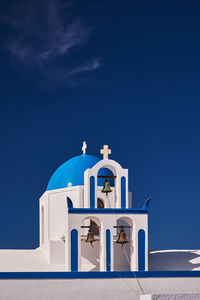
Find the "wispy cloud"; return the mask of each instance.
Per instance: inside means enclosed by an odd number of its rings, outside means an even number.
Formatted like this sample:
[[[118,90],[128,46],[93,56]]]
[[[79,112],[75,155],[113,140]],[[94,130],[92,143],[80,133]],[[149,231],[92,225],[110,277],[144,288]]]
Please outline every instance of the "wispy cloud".
[[[101,65],[98,59],[94,59],[90,61],[83,65],[79,67],[75,68],[68,74],[69,76],[70,77],[79,73],[87,72],[95,70],[101,66]]]
[[[93,31],[90,27],[85,25],[81,19],[72,19],[69,10],[75,4],[72,2],[64,2],[61,0],[44,0],[40,1],[28,0],[21,0],[16,8],[16,1],[15,4],[15,9],[11,8],[7,13],[6,17],[1,17],[1,21],[7,24],[12,29],[12,33],[4,42],[4,48],[7,49],[14,59],[27,66],[37,68],[45,72],[45,68],[49,71],[52,67],[52,70],[61,70],[61,74],[65,74],[65,78],[68,78],[77,74],[92,71],[100,67],[100,63],[98,58],[89,58],[89,62],[83,62],[78,65],[71,61],[71,57],[77,49],[82,49],[88,42]],[[65,64],[58,68],[56,65],[59,59],[63,58],[65,56]]]

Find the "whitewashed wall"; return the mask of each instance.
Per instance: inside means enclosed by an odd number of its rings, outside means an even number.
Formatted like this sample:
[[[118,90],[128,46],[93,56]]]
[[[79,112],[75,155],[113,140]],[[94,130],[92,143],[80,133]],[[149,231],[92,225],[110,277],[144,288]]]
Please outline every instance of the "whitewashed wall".
[[[69,223],[68,230],[69,242],[69,248],[71,243],[70,238],[70,234],[73,229],[77,230],[79,234],[79,246],[78,252],[81,253],[81,244],[80,240],[81,232],[81,227],[84,219],[89,217],[94,220],[97,224],[101,226],[100,233],[100,240],[101,246],[100,259],[101,263],[100,268],[101,271],[106,271],[106,261],[105,257],[106,253],[106,229],[110,229],[112,238],[116,234],[116,230],[112,227],[116,225],[118,219],[122,218],[126,219],[127,216],[132,222],[133,227],[132,234],[132,249],[131,253],[132,253],[130,258],[131,270],[138,270],[138,231],[142,228],[145,232],[145,237],[146,239],[145,244],[146,250],[145,252],[146,270],[148,270],[148,230],[147,232],[148,220],[147,215],[143,214],[137,214],[133,215],[133,214],[128,215],[120,214],[93,214],[88,216],[88,214],[69,214],[68,219]],[[114,250],[113,243],[111,243],[111,270],[114,270]],[[79,269],[81,272],[81,257],[79,257]],[[70,264],[71,259],[70,254],[70,250],[68,260]],[[122,259],[124,262],[124,255],[122,252]],[[119,256],[120,254],[119,250],[118,252]]]
[[[37,299],[42,300],[68,300],[72,299],[81,300],[109,300],[113,299],[118,300],[140,300],[140,295],[147,294],[171,294],[200,293],[200,278],[150,278],[136,279],[120,278],[118,279],[58,279],[44,280],[46,279],[38,280],[0,280],[0,299],[5,300],[33,300]]]

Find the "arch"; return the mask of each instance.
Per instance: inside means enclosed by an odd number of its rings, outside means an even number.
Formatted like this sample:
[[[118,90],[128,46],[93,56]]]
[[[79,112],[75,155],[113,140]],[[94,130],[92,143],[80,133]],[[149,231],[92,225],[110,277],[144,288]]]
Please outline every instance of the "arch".
[[[100,227],[100,220],[97,218],[93,216],[89,216],[87,217],[82,220],[82,224],[86,225],[87,226],[92,226],[93,231],[93,235],[99,235],[100,231],[99,232],[99,228],[95,228],[96,226]],[[88,230],[83,229],[81,235],[83,232],[83,235],[87,235],[87,232]]]
[[[107,229],[106,232],[106,269],[107,271],[111,271],[111,234],[109,229]]]
[[[103,208],[102,207],[98,207],[98,198],[99,198],[103,199],[104,203],[104,207],[109,208],[109,207],[113,207],[115,202],[115,189],[114,189],[116,182],[116,175],[114,175],[112,171],[108,168],[100,168],[97,173],[97,177],[96,196],[96,203],[95,207],[99,208]],[[106,194],[107,193],[103,192],[102,191],[105,185],[105,181],[108,181],[108,183],[107,183],[110,187],[111,192]]]
[[[131,269],[131,257],[133,249],[132,242],[133,244],[132,237],[132,232],[133,228],[124,228],[127,238],[129,242],[124,244],[122,248],[122,245],[116,243],[117,240],[120,234],[120,232],[121,228],[117,228],[114,233],[113,239],[114,259],[114,271],[130,271]],[[133,223],[131,218],[124,216],[123,216],[118,219],[117,220],[117,226],[121,226],[121,225],[125,226],[129,226],[133,227]]]
[[[95,222],[98,226],[101,226],[101,222],[99,218],[92,216],[94,215],[90,215],[82,219],[81,223],[82,223],[87,220],[91,220]]]
[[[119,163],[113,160],[109,159],[110,160],[101,160],[93,166],[92,170],[95,171],[96,175],[98,173],[99,169],[103,168],[107,168],[108,169],[115,175],[117,175],[117,172],[123,172],[124,169],[123,169]]]
[[[117,224],[118,226],[122,225],[127,226],[127,225],[133,227],[133,223],[132,219],[126,216],[123,216],[117,219]],[[132,234],[131,233],[132,228],[128,228],[127,227],[126,232],[128,236]],[[120,231],[119,228],[118,230]]]
[[[97,200],[97,208],[104,208],[105,207],[103,199],[102,199],[98,197]]]
[[[126,179],[123,175],[123,177],[121,177],[121,208],[124,209],[126,208]]]
[[[131,218],[126,216],[127,215],[123,215],[115,221],[120,222],[126,222],[129,226],[133,226],[133,220]]]
[[[97,240],[92,243],[92,245],[88,242],[86,242],[87,237],[89,228],[81,228],[81,265],[80,270],[83,271],[99,271],[100,269],[100,256],[102,252],[101,245],[100,247],[101,232],[101,228],[97,230],[97,229],[94,228],[92,232],[95,240]],[[87,226],[94,225],[100,226],[100,220],[97,218],[92,216],[88,216],[82,220],[81,225]]]
[[[140,229],[138,233],[138,267],[139,271],[145,271],[145,231],[142,229]]]
[[[93,176],[97,177],[97,175],[100,169],[107,169],[115,176],[119,177],[120,180],[121,176],[124,176],[128,178],[128,171],[127,169],[123,169],[119,163],[113,160],[109,159],[110,160],[105,160],[103,159],[96,164],[90,169],[88,171],[89,176]],[[120,184],[120,182],[117,182],[117,179],[116,182],[118,184]]]
[[[71,208],[73,208],[73,204],[71,199],[68,197],[67,198],[67,205],[68,209]]]
[[[128,182],[128,170],[121,167],[120,164],[113,160],[109,159],[103,159],[96,163],[91,169],[87,169],[84,173],[84,182],[86,186],[85,190],[84,191],[84,197],[90,204],[90,179],[93,175],[95,178],[95,207],[97,207],[97,197],[100,196],[100,186],[97,186],[98,182],[97,178],[99,170],[104,168],[109,169],[116,178],[114,178],[114,184],[115,188],[113,189],[113,193],[107,194],[110,196],[108,197],[103,197],[105,202],[105,207],[108,208],[121,208],[121,177],[123,176],[125,177],[127,182]],[[127,186],[126,184],[126,198],[127,196]],[[105,199],[105,198],[109,198],[110,199]]]
[[[42,204],[41,213],[41,242],[43,245],[44,241],[44,207]]]
[[[75,229],[74,228],[71,232],[71,271],[78,271],[78,231]]]
[[[96,177],[92,176],[90,178],[90,208],[94,209],[95,207],[95,178]]]

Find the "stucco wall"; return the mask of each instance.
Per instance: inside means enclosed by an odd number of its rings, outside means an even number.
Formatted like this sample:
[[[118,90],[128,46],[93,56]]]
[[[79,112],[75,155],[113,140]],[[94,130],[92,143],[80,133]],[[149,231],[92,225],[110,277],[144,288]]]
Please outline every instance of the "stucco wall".
[[[140,279],[121,278],[117,279],[68,279],[34,280],[30,279],[26,280],[0,280],[0,299],[9,300],[13,299],[18,300],[33,300],[37,299],[44,300],[66,300],[70,299],[83,300],[103,300],[101,299],[108,300],[112,299],[119,300],[139,300],[141,294],[173,294],[200,293],[200,278],[142,278]]]
[[[57,260],[57,264],[50,264],[42,248],[38,248],[34,250],[0,250],[0,272],[6,272],[43,271],[62,271],[66,270],[64,264],[60,264],[60,260]],[[200,250],[164,250],[160,251],[151,251],[149,254],[149,270],[155,271],[176,270],[200,270]],[[88,251],[90,251],[90,256],[93,260],[96,259],[91,253],[94,249],[90,244],[84,242],[85,248],[87,247]],[[57,251],[59,255],[59,259],[64,259],[59,251]],[[94,247],[98,246],[98,242],[94,242]],[[117,245],[120,252],[121,250],[121,245]],[[123,246],[128,248],[128,245]],[[125,262],[125,256],[124,258],[124,264]]]

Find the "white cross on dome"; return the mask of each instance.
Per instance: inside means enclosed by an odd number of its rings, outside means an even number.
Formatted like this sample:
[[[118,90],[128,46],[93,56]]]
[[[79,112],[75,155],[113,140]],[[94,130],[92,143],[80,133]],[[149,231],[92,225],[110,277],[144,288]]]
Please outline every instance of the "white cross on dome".
[[[86,154],[87,145],[85,141],[83,143],[82,150],[83,154]]]

